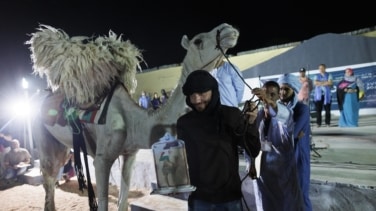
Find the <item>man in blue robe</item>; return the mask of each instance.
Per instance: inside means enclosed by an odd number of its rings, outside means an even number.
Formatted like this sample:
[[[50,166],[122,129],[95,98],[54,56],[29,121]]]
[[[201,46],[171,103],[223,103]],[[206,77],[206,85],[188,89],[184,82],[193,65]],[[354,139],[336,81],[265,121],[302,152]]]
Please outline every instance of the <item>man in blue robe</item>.
[[[294,130],[294,143],[296,163],[298,172],[298,176],[305,206],[305,211],[312,211],[312,206],[311,202],[309,198],[310,176],[310,118],[309,107],[303,103],[298,101],[298,93],[300,89],[300,84],[299,80],[296,75],[288,74],[283,74],[278,80],[280,87],[280,98],[283,103],[289,108],[293,110]]]
[[[273,81],[269,81],[264,84],[263,88],[256,88],[252,91],[263,103],[263,107],[258,113],[256,121],[260,136],[261,150],[260,177],[257,179],[255,195],[257,207],[264,211],[273,211],[277,210],[286,211],[297,211],[304,210],[304,205],[300,188],[294,152],[293,127],[293,120],[292,111],[279,100],[279,86],[277,82]]]

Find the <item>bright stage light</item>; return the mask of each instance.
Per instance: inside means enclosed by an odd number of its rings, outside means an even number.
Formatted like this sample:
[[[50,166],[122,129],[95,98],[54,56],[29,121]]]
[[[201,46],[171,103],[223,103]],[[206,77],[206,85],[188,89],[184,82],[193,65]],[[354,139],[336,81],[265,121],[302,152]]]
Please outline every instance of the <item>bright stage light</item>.
[[[10,103],[13,104],[9,106],[9,107],[11,111],[12,116],[15,116],[23,118],[27,118],[30,113],[30,105],[24,97],[18,99],[17,98],[14,102]]]
[[[29,117],[32,117],[36,110],[37,110],[37,106],[35,100],[33,100],[33,96],[37,94],[37,92],[32,95],[29,98],[28,92],[29,90],[25,88],[29,85],[27,81],[23,78],[22,81],[23,92],[19,93],[15,92],[14,93],[10,93],[8,96],[4,95],[3,98],[1,109],[2,109],[2,114],[3,118],[16,119],[14,118],[21,119],[25,119]]]
[[[28,89],[28,81],[24,78],[22,78],[22,86],[24,89]]]

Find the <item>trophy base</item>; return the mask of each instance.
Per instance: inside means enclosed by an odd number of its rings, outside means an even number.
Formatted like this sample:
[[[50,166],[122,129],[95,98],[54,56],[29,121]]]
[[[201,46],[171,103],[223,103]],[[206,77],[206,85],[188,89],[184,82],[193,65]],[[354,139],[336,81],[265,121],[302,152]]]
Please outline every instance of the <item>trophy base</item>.
[[[191,192],[196,190],[196,187],[190,185],[186,185],[184,186],[170,187],[166,187],[154,189],[153,190],[151,193],[152,194],[162,194],[164,195],[174,193],[182,193]]]

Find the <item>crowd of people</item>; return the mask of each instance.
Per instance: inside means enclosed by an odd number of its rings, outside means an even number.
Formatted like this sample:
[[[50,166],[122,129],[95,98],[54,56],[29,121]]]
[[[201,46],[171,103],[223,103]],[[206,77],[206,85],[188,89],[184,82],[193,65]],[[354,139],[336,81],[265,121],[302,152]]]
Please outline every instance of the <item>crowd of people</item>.
[[[20,141],[12,136],[9,132],[0,133],[0,183],[11,184],[19,182],[23,183],[22,177],[31,167],[31,154],[27,149],[20,146]],[[63,167],[61,167],[60,171],[57,177],[57,185],[61,179],[66,181],[64,182],[69,182],[71,178],[75,176],[73,153],[72,149],[69,155],[67,161]]]
[[[262,107],[248,110],[244,114],[238,109],[244,90],[244,84],[241,79],[242,75],[235,66],[225,63],[211,71],[197,70],[189,75],[182,89],[187,103],[191,110],[177,119],[178,138],[185,141],[189,173],[192,185],[197,188],[188,197],[188,210],[243,210],[241,187],[241,182],[238,173],[239,169],[237,147],[245,148],[245,157],[251,164],[260,153],[261,160],[259,177],[254,178],[255,191],[255,199],[258,210],[312,210],[312,205],[309,197],[310,179],[310,153],[311,147],[310,100],[313,91],[312,99],[317,113],[316,122],[318,128],[322,125],[321,112],[325,111],[324,124],[329,127],[331,123],[332,88],[337,85],[338,102],[340,106],[339,127],[356,127],[359,115],[359,102],[364,96],[364,85],[359,77],[355,76],[351,68],[346,68],[344,79],[335,86],[331,73],[326,72],[326,64],[319,64],[319,72],[310,78],[304,67],[299,70],[299,77],[291,73],[283,74],[275,81],[266,81],[262,87],[253,89],[252,93],[262,102]]]
[[[138,102],[139,106],[144,109],[149,110],[149,109],[156,110],[162,106],[166,103],[169,97],[169,96],[165,90],[166,89],[161,89],[161,95],[158,94],[158,92],[154,92],[153,95],[153,97],[149,96],[151,95],[145,91],[143,91],[141,92],[141,96],[139,97]]]
[[[335,86],[335,94],[337,98],[338,108],[340,112],[340,117],[338,123],[338,127],[357,127],[358,125],[359,117],[360,101],[364,98],[365,94],[365,88],[363,82],[360,77],[355,75],[353,68],[347,68],[345,69],[343,78],[336,84],[333,83],[333,77],[331,73],[326,72],[326,64],[320,64],[318,70],[319,68],[319,73],[314,76],[314,102],[316,113],[316,126],[321,128],[322,124],[322,111],[324,110],[325,113],[324,120],[326,127],[331,127],[331,121],[332,89]]]

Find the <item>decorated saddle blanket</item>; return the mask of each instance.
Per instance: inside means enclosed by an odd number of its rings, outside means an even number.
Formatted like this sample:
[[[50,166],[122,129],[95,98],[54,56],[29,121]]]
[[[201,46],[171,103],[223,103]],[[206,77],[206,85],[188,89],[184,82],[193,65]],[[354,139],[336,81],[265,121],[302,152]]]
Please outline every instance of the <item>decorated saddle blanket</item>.
[[[87,123],[100,124],[105,124],[106,116],[109,102],[112,96],[112,91],[106,96],[101,99],[96,103],[94,103],[87,105],[83,108],[69,104],[64,95],[60,94],[56,94],[51,92],[45,99],[42,105],[41,112],[42,118],[44,123],[52,126],[56,124],[56,123],[64,127],[68,122],[68,118],[74,118],[78,116],[81,122]]]
[[[103,100],[101,104],[97,105],[94,105],[94,108],[88,109],[77,109],[78,115],[81,122],[91,123],[98,124],[105,124],[105,119],[107,111],[108,105],[107,101],[108,97],[107,95]]]

